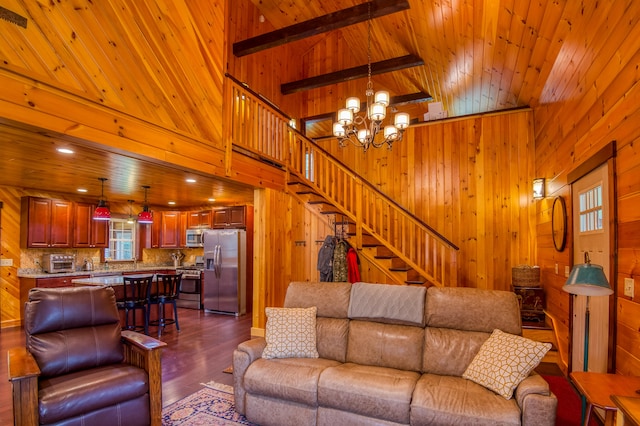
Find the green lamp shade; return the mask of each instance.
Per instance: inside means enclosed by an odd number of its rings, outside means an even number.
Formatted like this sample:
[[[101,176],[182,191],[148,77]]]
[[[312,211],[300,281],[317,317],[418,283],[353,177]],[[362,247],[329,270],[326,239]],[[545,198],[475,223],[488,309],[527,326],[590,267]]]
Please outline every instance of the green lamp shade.
[[[566,292],[577,295],[592,296],[607,296],[613,293],[604,273],[602,266],[588,263],[574,266],[565,284],[562,289]]]

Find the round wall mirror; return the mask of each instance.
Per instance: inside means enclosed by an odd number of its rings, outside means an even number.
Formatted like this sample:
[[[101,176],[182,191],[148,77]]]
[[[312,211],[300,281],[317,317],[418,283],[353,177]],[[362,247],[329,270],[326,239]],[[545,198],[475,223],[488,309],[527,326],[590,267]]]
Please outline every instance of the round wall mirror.
[[[554,200],[552,208],[552,235],[555,248],[558,251],[563,251],[566,245],[567,223],[567,215],[565,202],[562,197],[558,196]]]

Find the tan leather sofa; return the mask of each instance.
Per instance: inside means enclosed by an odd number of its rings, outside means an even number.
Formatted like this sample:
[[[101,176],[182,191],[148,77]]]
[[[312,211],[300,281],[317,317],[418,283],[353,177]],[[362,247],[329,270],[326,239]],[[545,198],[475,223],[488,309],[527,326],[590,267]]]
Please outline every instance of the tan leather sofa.
[[[234,386],[236,409],[251,421],[261,425],[470,425],[555,425],[557,400],[542,377],[534,372],[522,381],[509,399],[461,376],[495,328],[513,334],[521,334],[521,321],[516,295],[510,292],[459,288],[429,288],[372,284],[324,283],[294,283],[288,287],[284,307],[317,307],[316,325],[318,358],[290,358],[264,359],[260,356],[267,343],[264,338],[256,338],[239,345],[233,355]]]

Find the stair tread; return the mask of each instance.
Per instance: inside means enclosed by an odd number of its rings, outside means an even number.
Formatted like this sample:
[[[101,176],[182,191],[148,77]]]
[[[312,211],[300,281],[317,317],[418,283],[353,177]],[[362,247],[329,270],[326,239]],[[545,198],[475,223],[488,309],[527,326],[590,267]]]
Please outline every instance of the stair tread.
[[[391,271],[404,272],[409,271],[413,268],[407,267],[392,267],[388,269]]]
[[[522,329],[540,330],[544,330],[553,331],[553,328],[543,323],[529,322],[523,322],[522,325]]]

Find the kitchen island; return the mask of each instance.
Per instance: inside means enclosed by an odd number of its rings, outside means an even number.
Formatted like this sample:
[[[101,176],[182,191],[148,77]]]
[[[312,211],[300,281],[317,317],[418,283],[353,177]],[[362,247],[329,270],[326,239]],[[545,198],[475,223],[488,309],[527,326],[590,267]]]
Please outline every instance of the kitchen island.
[[[136,274],[114,275],[71,279],[72,286],[108,286],[113,288],[115,293],[116,299],[118,300],[124,297],[124,277],[140,278],[151,277],[152,281],[151,291],[155,293],[157,284],[156,278],[156,274]],[[129,323],[144,324],[144,318],[141,311],[136,309],[130,312],[130,315],[135,315],[135,323],[130,316]],[[149,309],[149,318],[151,324],[158,319],[158,309],[152,310],[151,305],[147,304],[147,309]],[[126,323],[124,310],[120,310],[120,320],[123,327]],[[173,319],[173,312],[167,311],[164,319]],[[151,329],[149,334],[152,334]]]
[[[76,278],[71,280],[72,286],[110,286],[114,287],[124,285],[124,276],[136,278],[149,277],[149,276],[153,277],[155,283],[155,274],[127,274],[125,275],[120,275],[98,276],[86,278]],[[118,292],[116,289],[116,296],[118,296]]]

